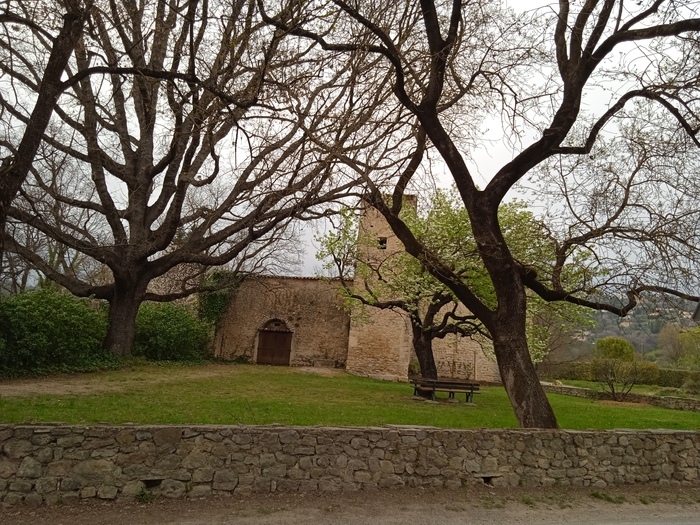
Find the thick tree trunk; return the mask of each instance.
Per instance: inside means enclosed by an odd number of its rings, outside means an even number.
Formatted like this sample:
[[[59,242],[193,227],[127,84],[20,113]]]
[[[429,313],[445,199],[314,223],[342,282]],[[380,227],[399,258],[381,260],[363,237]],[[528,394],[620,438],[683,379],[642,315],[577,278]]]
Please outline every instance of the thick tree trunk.
[[[487,327],[493,339],[494,348],[502,380],[521,428],[558,428],[556,418],[538,378],[529,352],[526,333],[527,303],[527,295],[520,271],[513,258],[504,239],[498,222],[497,207],[488,201],[479,201],[474,214],[470,212],[474,234],[480,255],[491,278],[498,302],[494,315],[489,317]]]
[[[501,323],[492,335],[495,352],[501,377],[520,426],[526,428],[558,428],[557,420],[539,380],[528,349],[523,319],[508,323]]]
[[[131,355],[134,345],[136,317],[145,292],[145,287],[137,287],[132,283],[115,280],[114,291],[112,298],[109,302],[108,331],[102,348],[117,355],[124,356]]]
[[[419,364],[421,372],[421,377],[424,379],[437,379],[438,375],[436,366],[432,350],[432,339],[418,327],[414,325],[413,328],[413,335],[412,339],[414,348]]]

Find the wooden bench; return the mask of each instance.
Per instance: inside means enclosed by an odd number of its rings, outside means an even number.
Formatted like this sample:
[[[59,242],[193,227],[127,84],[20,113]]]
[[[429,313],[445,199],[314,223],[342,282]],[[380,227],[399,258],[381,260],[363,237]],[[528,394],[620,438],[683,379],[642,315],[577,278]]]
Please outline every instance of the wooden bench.
[[[465,400],[469,403],[473,403],[474,395],[479,393],[480,386],[479,383],[467,380],[449,379],[432,379],[414,378],[409,380],[414,388],[414,395],[419,395],[419,392],[430,394],[430,399],[435,400],[435,392],[447,392],[450,399],[454,399],[456,394],[465,394]]]

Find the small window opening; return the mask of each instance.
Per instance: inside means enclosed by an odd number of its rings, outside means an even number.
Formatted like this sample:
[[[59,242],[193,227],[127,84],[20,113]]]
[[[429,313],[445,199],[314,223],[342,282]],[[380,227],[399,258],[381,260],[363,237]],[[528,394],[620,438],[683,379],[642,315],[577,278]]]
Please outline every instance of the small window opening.
[[[379,237],[378,242],[378,248],[383,250],[387,249],[387,237]]]

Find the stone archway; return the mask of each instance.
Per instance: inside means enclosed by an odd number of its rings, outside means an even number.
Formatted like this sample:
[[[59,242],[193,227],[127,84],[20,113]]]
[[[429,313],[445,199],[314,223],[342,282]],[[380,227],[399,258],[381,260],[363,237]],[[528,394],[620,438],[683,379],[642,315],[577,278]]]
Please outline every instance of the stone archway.
[[[284,322],[278,319],[272,319],[266,323],[258,333],[258,342],[256,363],[280,366],[289,366],[290,364],[292,333]]]

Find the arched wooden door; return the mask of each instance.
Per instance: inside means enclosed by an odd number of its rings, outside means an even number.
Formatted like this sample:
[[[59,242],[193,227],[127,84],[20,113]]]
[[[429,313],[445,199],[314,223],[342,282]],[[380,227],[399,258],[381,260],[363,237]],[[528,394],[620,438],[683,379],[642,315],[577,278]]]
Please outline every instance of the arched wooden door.
[[[259,331],[258,338],[257,363],[280,366],[289,366],[290,362],[292,335],[283,321],[277,320],[271,320]]]

